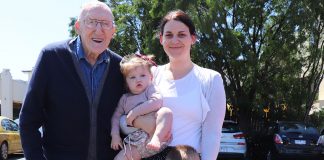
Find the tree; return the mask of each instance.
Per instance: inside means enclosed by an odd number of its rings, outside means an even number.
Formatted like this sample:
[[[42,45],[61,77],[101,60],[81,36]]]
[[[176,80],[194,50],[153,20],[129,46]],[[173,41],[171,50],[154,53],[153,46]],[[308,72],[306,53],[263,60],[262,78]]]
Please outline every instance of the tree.
[[[169,10],[180,9],[185,11],[192,17],[196,27],[198,39],[192,50],[193,61],[202,66],[216,70],[222,74],[228,100],[234,107],[234,112],[244,126],[249,127],[253,116],[257,120],[265,120],[263,109],[269,109],[267,120],[278,120],[282,119],[307,120],[308,114],[315,98],[320,83],[323,79],[323,62],[324,58],[323,47],[324,33],[323,29],[324,5],[321,0],[302,0],[298,1],[286,0],[279,0],[275,1],[267,0],[248,1],[242,0],[154,0],[150,1],[136,0],[111,0],[106,3],[113,8],[117,32],[110,48],[122,55],[132,53],[138,50],[148,54],[154,54],[159,65],[168,62],[158,39],[158,27],[161,19]]]

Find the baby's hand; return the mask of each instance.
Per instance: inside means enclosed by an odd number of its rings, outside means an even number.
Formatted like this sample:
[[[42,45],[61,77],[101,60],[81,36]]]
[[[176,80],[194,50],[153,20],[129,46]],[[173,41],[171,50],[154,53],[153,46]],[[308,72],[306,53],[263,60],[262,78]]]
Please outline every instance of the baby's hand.
[[[115,150],[118,150],[123,148],[122,141],[121,137],[118,135],[113,135],[112,138],[111,144],[111,148]]]
[[[132,126],[133,126],[133,122],[134,120],[137,116],[135,113],[135,111],[134,113],[132,109],[127,115],[126,119],[127,125]]]

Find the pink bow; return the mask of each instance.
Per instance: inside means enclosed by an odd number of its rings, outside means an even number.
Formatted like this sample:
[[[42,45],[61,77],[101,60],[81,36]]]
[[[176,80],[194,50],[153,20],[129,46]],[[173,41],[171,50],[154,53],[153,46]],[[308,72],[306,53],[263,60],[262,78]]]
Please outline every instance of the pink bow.
[[[141,58],[146,61],[150,62],[152,65],[157,66],[157,65],[152,59],[147,56],[140,53],[141,52],[136,52],[135,55],[140,58]]]

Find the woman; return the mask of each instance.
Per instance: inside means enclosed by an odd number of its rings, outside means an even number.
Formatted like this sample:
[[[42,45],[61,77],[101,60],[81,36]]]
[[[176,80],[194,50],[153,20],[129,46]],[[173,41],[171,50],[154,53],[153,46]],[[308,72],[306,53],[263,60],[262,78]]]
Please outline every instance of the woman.
[[[187,14],[180,10],[176,10],[168,13],[162,20],[160,26],[160,42],[169,59],[169,63],[161,66],[157,67],[154,73],[155,78],[154,83],[159,87],[163,97],[163,106],[170,108],[173,112],[172,141],[169,148],[158,154],[150,158],[155,160],[160,159],[165,159],[166,155],[172,146],[183,145],[189,145],[196,149],[200,154],[202,160],[216,160],[220,144],[221,130],[225,114],[225,108],[226,100],[223,83],[221,76],[218,72],[209,69],[203,68],[193,63],[190,56],[191,46],[196,42],[196,32],[192,21]]]

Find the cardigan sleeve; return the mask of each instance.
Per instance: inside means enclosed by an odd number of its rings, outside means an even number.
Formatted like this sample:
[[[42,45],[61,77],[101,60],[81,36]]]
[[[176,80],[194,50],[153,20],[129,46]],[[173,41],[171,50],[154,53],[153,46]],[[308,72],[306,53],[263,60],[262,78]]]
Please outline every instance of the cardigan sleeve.
[[[201,156],[202,160],[215,160],[217,157],[219,151],[220,145],[221,134],[222,126],[224,120],[226,108],[226,97],[223,84],[223,81],[219,73],[214,71],[211,73],[217,73],[209,75],[211,80],[208,80],[206,85],[204,88],[206,93],[205,95],[209,105],[210,109],[202,125],[202,130],[201,151]]]
[[[47,82],[47,75],[48,71],[46,67],[47,61],[50,58],[44,49],[39,56],[37,62],[33,71],[33,75],[29,83],[25,99],[23,103],[19,118],[20,120],[19,124],[21,140],[24,153],[26,159],[39,160],[45,160],[43,154],[41,136],[41,134],[38,129],[40,128],[44,120],[44,115],[43,111],[45,106]]]

